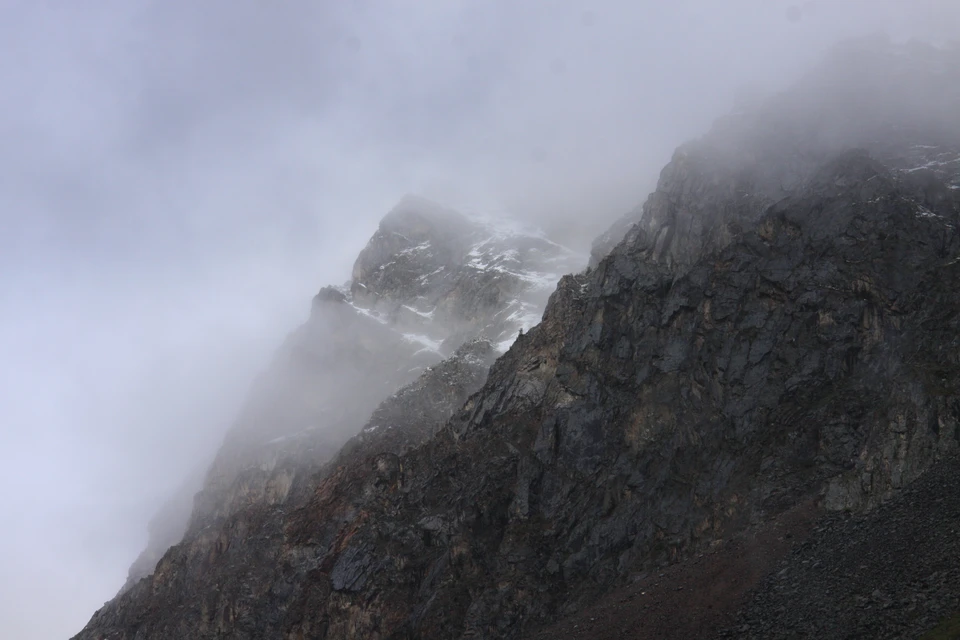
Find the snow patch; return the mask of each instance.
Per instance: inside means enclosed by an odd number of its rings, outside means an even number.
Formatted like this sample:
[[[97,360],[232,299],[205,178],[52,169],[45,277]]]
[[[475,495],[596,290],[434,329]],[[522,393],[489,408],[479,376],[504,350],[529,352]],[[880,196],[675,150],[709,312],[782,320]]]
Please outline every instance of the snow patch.
[[[908,173],[912,173],[918,171],[926,169],[932,169],[938,167],[942,167],[960,162],[960,158],[956,158],[949,160],[932,160],[922,165],[907,170]]]
[[[348,302],[349,306],[359,313],[378,322],[378,323],[386,325],[388,323],[387,320],[382,318],[376,313],[364,308],[356,306],[353,302]]]
[[[917,208],[915,212],[916,217],[923,219],[934,219],[939,221],[946,227],[950,229],[954,229],[954,226],[946,221],[943,216],[939,215],[920,205],[916,205]]]
[[[408,342],[422,345],[424,348],[418,351],[418,353],[429,351],[442,355],[441,347],[442,343],[441,341],[434,340],[427,336],[419,334],[407,333],[403,333],[402,336]]]
[[[539,312],[530,305],[525,304],[522,308],[515,311],[507,317],[507,321],[515,322],[519,324],[521,328],[525,331],[540,323],[542,318]]]
[[[484,363],[482,359],[477,356],[472,354],[469,354],[463,357],[463,361],[469,365],[476,366],[482,366]]]
[[[444,266],[442,266],[437,269],[431,273],[422,275],[418,277],[418,282],[423,283],[430,279],[431,277],[436,275],[445,270],[447,268]]]
[[[435,312],[435,309],[427,312],[420,311],[408,305],[402,305],[402,309],[403,308],[425,319],[432,320]]]
[[[495,345],[495,349],[501,354],[506,353],[515,342],[518,336],[517,335],[499,342]]]
[[[529,272],[522,274],[515,274],[521,279],[528,283],[532,289],[540,291],[541,290],[554,289],[562,274],[535,272]]]
[[[399,255],[408,255],[422,252],[430,248],[432,244],[428,241],[423,242],[418,245],[404,249],[399,252]]]

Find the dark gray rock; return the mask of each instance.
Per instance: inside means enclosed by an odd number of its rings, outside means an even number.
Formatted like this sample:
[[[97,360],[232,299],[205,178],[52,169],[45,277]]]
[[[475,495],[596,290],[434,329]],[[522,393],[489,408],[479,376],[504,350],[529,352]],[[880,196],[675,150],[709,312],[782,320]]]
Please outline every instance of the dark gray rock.
[[[735,627],[720,631],[717,637],[751,639],[814,637],[828,639],[858,637],[881,638],[917,638],[960,609],[960,537],[957,529],[960,519],[960,460],[955,456],[940,463],[898,495],[866,515],[837,514],[823,521],[805,544],[794,549],[793,553],[759,586],[740,613]]]

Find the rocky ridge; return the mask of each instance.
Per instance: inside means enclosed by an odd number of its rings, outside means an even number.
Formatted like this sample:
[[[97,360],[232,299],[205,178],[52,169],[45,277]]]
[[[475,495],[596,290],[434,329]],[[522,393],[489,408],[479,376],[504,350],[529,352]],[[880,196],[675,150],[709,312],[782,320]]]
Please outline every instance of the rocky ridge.
[[[278,501],[258,499],[195,531],[163,557],[155,572],[98,612],[78,638],[211,637],[515,638],[528,636],[661,566],[693,557],[808,503],[816,510],[871,512],[956,453],[960,444],[960,233],[960,191],[951,157],[960,139],[943,114],[960,112],[950,79],[960,72],[953,53],[863,41],[846,47],[796,88],[759,110],[722,121],[707,137],[679,149],[644,208],[643,218],[590,272],[562,278],[539,325],[521,335],[447,424],[402,437],[394,450],[376,434],[405,433],[373,422],[370,441],[358,440],[335,463],[296,478]],[[904,103],[869,100],[903,69],[902,80],[922,95]],[[873,614],[866,608],[850,612],[852,628]],[[928,617],[914,628],[921,632],[936,622]]]
[[[289,478],[298,473],[309,475],[334,456],[341,446],[363,426],[380,402],[407,384],[423,389],[439,382],[432,367],[465,369],[475,379],[474,361],[488,364],[491,356],[472,347],[469,363],[462,349],[478,340],[492,343],[493,352],[505,350],[521,331],[535,324],[559,275],[579,267],[583,258],[544,237],[541,232],[506,221],[465,216],[421,198],[407,196],[387,215],[354,264],[354,278],[346,286],[325,286],[313,299],[309,320],[287,337],[268,369],[260,376],[211,467],[201,488],[191,483],[167,505],[151,527],[150,544],[133,566],[125,589],[151,572],[163,553],[189,530],[195,532],[259,500],[279,500],[289,489]],[[429,402],[439,393],[430,387],[421,394]],[[449,417],[453,410],[440,402]]]
[[[661,234],[659,242],[668,249],[656,259],[688,265],[702,252],[725,246],[733,236],[749,227],[768,206],[794,192],[830,157],[849,148],[865,148],[892,169],[912,173],[917,181],[933,180],[941,189],[960,190],[960,151],[953,108],[960,100],[956,88],[960,73],[960,49],[938,49],[918,42],[896,45],[881,37],[843,42],[819,65],[788,91],[753,105],[744,104],[735,112],[717,120],[709,134],[681,146],[661,174],[657,189],[644,204],[628,213],[595,241],[589,264],[594,267],[628,233]]]

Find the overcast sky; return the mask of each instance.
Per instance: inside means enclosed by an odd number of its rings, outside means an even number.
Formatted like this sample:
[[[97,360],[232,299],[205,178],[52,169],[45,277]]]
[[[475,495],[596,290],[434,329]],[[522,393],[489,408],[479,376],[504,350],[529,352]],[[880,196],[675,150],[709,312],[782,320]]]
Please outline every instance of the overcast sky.
[[[406,192],[420,193],[458,207],[525,217],[582,246],[620,214],[643,200],[675,145],[706,130],[744,88],[776,89],[792,79],[841,37],[876,32],[944,39],[959,35],[960,11],[952,0],[823,0],[795,3],[776,0],[536,0],[313,0],[273,2],[258,0],[0,0],[0,222],[0,452],[6,459],[0,467],[0,622],[4,637],[26,640],[66,637],[79,630],[97,607],[114,595],[144,543],[148,518],[186,475],[208,461],[255,374],[289,330],[307,317],[310,298],[321,285],[346,281],[352,261],[384,213]]]

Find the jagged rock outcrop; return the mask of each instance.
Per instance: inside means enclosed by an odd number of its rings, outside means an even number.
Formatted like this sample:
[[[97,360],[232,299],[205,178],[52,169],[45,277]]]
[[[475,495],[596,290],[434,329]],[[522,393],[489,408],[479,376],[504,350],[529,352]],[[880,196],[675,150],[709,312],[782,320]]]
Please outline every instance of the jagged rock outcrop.
[[[959,147],[960,133],[941,116],[960,100],[935,82],[958,74],[951,54],[863,42],[839,51],[823,69],[763,109],[727,120],[702,140],[679,149],[644,208],[643,218],[593,270],[561,279],[540,324],[523,335],[492,367],[485,382],[445,424],[396,417],[417,414],[416,402],[397,414],[387,406],[339,458],[308,477],[296,475],[280,500],[254,500],[191,533],[165,555],[155,572],[99,611],[78,638],[424,638],[521,638],[586,605],[644,570],[706,550],[742,530],[810,502],[825,510],[867,512],[960,450],[960,175],[946,158]],[[923,100],[871,102],[901,70]]]
[[[504,220],[490,220],[464,216],[423,199],[407,196],[383,219],[378,230],[356,261],[349,293],[352,303],[365,312],[403,331],[406,338],[442,354],[448,354],[467,337],[480,337],[496,344],[501,351],[506,349],[520,330],[535,325],[560,275],[581,268],[581,257],[546,238],[539,231],[523,228]]]

